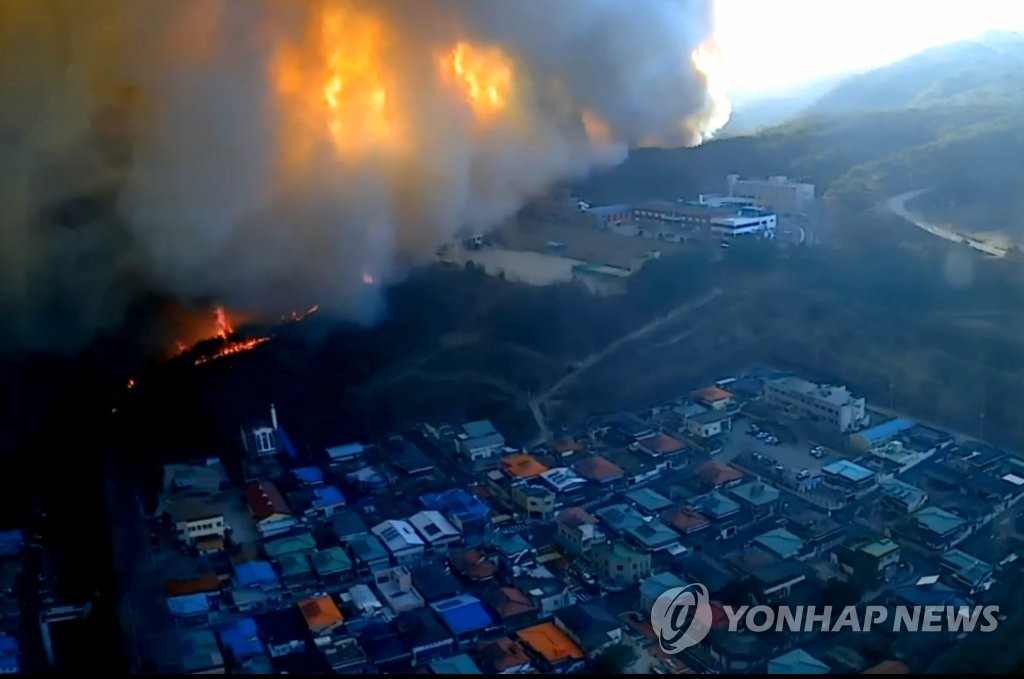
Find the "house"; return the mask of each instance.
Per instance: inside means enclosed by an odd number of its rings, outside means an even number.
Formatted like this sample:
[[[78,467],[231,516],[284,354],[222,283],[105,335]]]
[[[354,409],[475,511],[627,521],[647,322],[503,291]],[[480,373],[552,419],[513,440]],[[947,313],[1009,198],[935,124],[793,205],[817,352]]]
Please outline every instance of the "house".
[[[258,630],[254,619],[246,617],[234,621],[217,629],[217,633],[221,646],[228,654],[234,664],[239,664],[248,659],[265,653],[265,648],[259,637]]]
[[[621,641],[624,627],[619,619],[607,611],[605,607],[596,602],[591,603],[581,603],[562,609],[555,613],[553,623],[562,631],[589,657],[593,657],[610,645]]]
[[[716,597],[731,587],[740,580],[740,576],[730,568],[723,568],[721,562],[702,553],[695,553],[683,557],[677,560],[677,569],[689,582],[700,583],[707,587],[710,597]]]
[[[273,561],[278,560],[289,554],[312,554],[316,549],[316,542],[312,534],[308,531],[303,531],[268,540],[262,544],[262,548],[267,558]]]
[[[482,596],[483,601],[497,614],[506,630],[515,630],[534,623],[537,618],[537,608],[532,599],[521,590],[515,587],[501,587],[496,589],[486,591]]]
[[[500,630],[501,626],[479,599],[470,595],[464,594],[452,598],[431,604],[430,607],[441,619],[460,645],[468,641],[472,641]]]
[[[203,593],[176,596],[167,598],[166,602],[169,613],[176,618],[205,618],[210,612],[210,598]]]
[[[935,506],[928,506],[919,510],[912,515],[913,521],[919,535],[926,546],[935,550],[945,549],[955,542],[961,534],[966,524],[964,520],[954,514]]]
[[[270,405],[270,421],[254,421],[241,426],[240,431],[243,449],[250,457],[257,458],[274,457],[282,448],[282,443],[279,436],[276,407],[272,404]]]
[[[444,675],[475,674],[482,674],[481,670],[468,654],[462,653],[449,658],[445,658],[431,662],[429,666],[432,673]]]
[[[334,533],[340,542],[346,542],[354,536],[369,532],[369,528],[359,513],[355,510],[347,510],[334,513],[331,517],[331,525]]]
[[[309,508],[306,513],[311,516],[331,517],[338,510],[345,507],[346,500],[342,492],[336,487],[332,485],[325,485],[314,488],[310,491],[311,495],[309,499]]]
[[[622,468],[600,455],[592,455],[573,462],[573,467],[577,474],[583,478],[602,486],[612,485],[624,480],[625,473]]]
[[[425,549],[425,542],[407,521],[393,519],[384,521],[372,528],[371,532],[383,542],[394,560],[398,564],[410,563],[420,560],[423,556]]]
[[[580,665],[585,656],[582,650],[567,634],[550,621],[517,631],[516,635],[523,645],[539,663],[539,667],[549,673],[554,672],[560,673],[568,671],[572,667]]]
[[[439,493],[426,494],[420,497],[420,502],[425,509],[441,511],[461,533],[466,540],[479,539],[486,535],[490,509],[480,498],[460,488],[456,488]]]
[[[376,674],[407,673],[413,664],[413,655],[409,640],[399,632],[396,625],[384,620],[375,620],[363,628],[358,634],[359,645],[364,651]]]
[[[898,543],[887,537],[858,537],[849,539],[832,551],[832,559],[843,571],[863,583],[875,583],[887,581],[892,575],[901,560],[901,549]]]
[[[529,673],[532,669],[532,661],[521,644],[508,637],[501,637],[496,639],[480,642],[475,653],[477,663],[483,672],[490,674],[520,674]]]
[[[185,544],[192,545],[206,538],[214,538],[223,539],[228,528],[222,506],[205,498],[195,497],[184,497],[172,501],[169,505],[168,512],[175,528],[177,538]]]
[[[411,610],[423,607],[426,602],[422,596],[413,585],[410,571],[402,565],[373,572],[375,586],[385,603],[396,615]]]
[[[510,497],[514,505],[520,509],[528,520],[539,520],[544,521],[552,519],[554,515],[557,493],[545,485],[528,481],[521,481],[513,484],[511,488]]]
[[[715,410],[724,410],[730,407],[734,404],[735,396],[733,393],[715,386],[709,386],[698,390],[691,395],[695,401]]]
[[[607,455],[607,458],[624,472],[625,485],[630,486],[640,484],[655,479],[669,469],[668,460],[659,460],[652,458],[648,455],[627,449],[621,449]]]
[[[427,455],[414,443],[404,438],[396,438],[387,442],[385,446],[390,464],[408,477],[415,478],[424,478],[433,475],[436,470],[436,466],[431,458]]]
[[[780,561],[775,555],[763,550],[751,548],[745,548],[725,556],[724,560],[739,573],[753,580],[758,586],[763,596],[768,600],[784,599],[789,597],[794,587],[806,581],[808,570],[801,562],[794,560]]]
[[[684,451],[687,446],[677,438],[661,433],[637,441],[636,445],[637,449],[654,458],[667,457],[676,455]]]
[[[492,579],[498,571],[498,566],[493,560],[486,556],[478,549],[474,548],[450,554],[448,560],[452,568],[467,581],[484,581]]]
[[[436,553],[444,553],[461,541],[462,535],[444,516],[441,512],[434,510],[424,510],[409,517],[408,521],[430,549]]]
[[[900,417],[862,430],[850,435],[851,443],[857,448],[865,452],[872,452],[880,450],[899,435],[912,429],[916,426],[915,422]]]
[[[293,553],[284,556],[275,562],[280,572],[281,579],[292,589],[301,588],[312,584],[314,572],[307,554]]]
[[[412,665],[421,667],[438,662],[440,658],[450,656],[455,646],[455,639],[432,609],[428,607],[422,607],[399,614],[394,621],[394,627],[400,636],[405,640],[412,655]]]
[[[515,584],[528,596],[536,611],[537,619],[543,620],[548,618],[558,610],[574,604],[576,600],[575,596],[561,579],[550,577],[520,577],[515,579]]]
[[[456,436],[456,452],[471,461],[476,462],[494,457],[503,450],[506,444],[505,438],[496,430],[489,420],[482,420],[463,424],[461,430]]]
[[[367,449],[362,443],[354,442],[325,448],[325,454],[327,463],[332,466],[344,465],[356,462],[363,457]]]
[[[198,629],[185,632],[180,636],[176,650],[180,671],[191,674],[224,674],[224,660],[214,631],[209,629]]]
[[[636,508],[648,515],[654,515],[663,510],[672,506],[672,501],[660,494],[648,488],[639,488],[625,493],[625,498],[631,502]]]
[[[805,542],[805,553],[809,555],[826,554],[846,537],[848,526],[837,522],[825,513],[814,509],[811,505],[790,499],[780,513],[786,518],[786,528]]]
[[[348,548],[353,557],[358,570],[365,573],[376,569],[389,563],[389,552],[386,546],[377,536],[370,533],[362,533],[350,537],[347,543]]]
[[[258,589],[265,592],[277,589],[281,586],[271,563],[266,561],[252,560],[235,565],[235,576],[239,586],[243,588]]]
[[[648,521],[626,527],[625,533],[626,537],[635,544],[639,545],[652,552],[670,549],[679,543],[679,534],[670,527],[659,521]]]
[[[575,473],[571,468],[565,467],[558,467],[539,474],[539,480],[557,493],[567,494],[580,489],[587,485],[587,481]]]
[[[518,569],[535,565],[536,551],[524,538],[517,534],[499,533],[492,537],[491,544],[498,553],[500,564],[510,574],[514,575],[518,573]]]
[[[875,473],[871,470],[845,459],[841,459],[825,465],[821,469],[824,482],[837,488],[850,492],[859,492],[871,488],[875,483]]]
[[[382,494],[388,492],[388,479],[379,469],[373,466],[362,466],[355,470],[346,474],[344,479],[364,493],[371,494]]]
[[[519,479],[526,479],[538,476],[549,470],[549,467],[538,461],[533,455],[527,454],[517,454],[504,457],[500,460],[499,469],[510,478]]]
[[[909,514],[914,512],[921,508],[927,503],[928,497],[927,492],[913,485],[894,479],[890,479],[878,483],[883,503],[904,513]]]
[[[556,518],[556,541],[567,549],[575,556],[583,556],[589,554],[593,546],[606,540],[605,534],[597,525],[598,519],[581,507],[570,507],[559,512]]]
[[[624,437],[635,441],[656,435],[657,433],[652,427],[634,416],[626,414],[623,414],[613,418],[612,426],[617,433]]]
[[[364,584],[355,584],[339,596],[343,613],[346,619],[347,627],[351,630],[365,627],[388,617],[384,605],[368,586]]]
[[[731,430],[733,415],[731,411],[711,409],[688,418],[686,422],[687,430],[692,436],[704,439],[710,438]]]
[[[989,589],[993,583],[993,566],[959,549],[950,549],[943,554],[940,562],[943,571],[952,585],[969,594],[974,594]]]
[[[961,472],[970,474],[991,469],[1007,456],[1004,452],[981,442],[969,441],[960,444],[958,457],[954,452],[951,462],[953,467]]]
[[[665,571],[651,575],[642,581],[640,588],[640,609],[645,615],[649,614],[655,601],[669,589],[686,587],[689,583],[673,573]]]
[[[325,595],[299,601],[299,609],[302,613],[302,618],[306,623],[310,634],[316,637],[329,635],[342,626],[345,621],[337,604],[330,595]]]
[[[743,477],[743,472],[729,465],[710,460],[697,465],[693,470],[693,475],[704,485],[714,489],[725,488],[739,483]]]
[[[780,492],[777,488],[760,480],[756,480],[729,489],[729,493],[751,512],[752,516],[758,519],[773,515],[778,505]]]
[[[827,674],[832,670],[825,664],[801,649],[797,648],[768,661],[767,674]]]
[[[298,524],[283,496],[272,481],[258,481],[248,485],[246,489],[246,500],[249,511],[255,522],[258,531],[263,538],[279,534],[289,530]]]
[[[351,559],[342,547],[336,546],[314,552],[311,558],[314,569],[321,582],[336,582],[354,571],[354,565]]]
[[[689,505],[685,505],[677,508],[665,510],[661,515],[661,520],[667,525],[685,536],[699,531],[708,528],[711,524],[708,518],[699,513],[696,509]]]
[[[410,568],[413,584],[427,602],[431,603],[453,597],[463,592],[463,587],[450,571],[450,567],[446,562],[424,562]]]
[[[639,582],[650,574],[651,568],[651,555],[648,550],[633,547],[620,540],[616,540],[595,545],[592,551],[592,557],[597,570],[604,582],[613,588],[620,589]]]
[[[716,522],[721,522],[738,514],[742,508],[738,502],[719,492],[713,492],[693,498],[689,506],[701,514]]]
[[[293,468],[290,472],[297,482],[305,486],[316,486],[322,484],[324,480],[323,472],[321,468],[314,466],[308,466]]]
[[[795,557],[803,550],[804,544],[803,540],[784,528],[777,528],[753,538],[755,545],[780,559],[786,559]]]
[[[567,438],[556,439],[549,442],[547,446],[554,454],[560,457],[568,457],[583,452],[586,448],[586,446],[572,437],[565,437]]]

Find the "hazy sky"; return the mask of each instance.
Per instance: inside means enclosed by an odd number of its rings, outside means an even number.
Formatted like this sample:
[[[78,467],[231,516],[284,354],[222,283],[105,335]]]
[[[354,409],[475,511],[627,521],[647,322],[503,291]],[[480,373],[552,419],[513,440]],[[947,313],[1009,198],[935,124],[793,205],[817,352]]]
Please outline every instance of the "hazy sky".
[[[895,61],[926,48],[971,37],[992,29],[1024,31],[1024,0],[820,0],[716,0],[716,33],[726,60],[727,87],[734,97],[786,88],[833,74],[867,69]]]

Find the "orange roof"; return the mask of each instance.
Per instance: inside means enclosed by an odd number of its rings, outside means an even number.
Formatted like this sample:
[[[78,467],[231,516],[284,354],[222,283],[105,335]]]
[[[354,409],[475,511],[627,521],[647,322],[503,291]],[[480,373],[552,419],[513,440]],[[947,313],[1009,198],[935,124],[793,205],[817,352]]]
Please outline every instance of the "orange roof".
[[[579,506],[575,506],[564,509],[557,514],[556,521],[560,523],[575,527],[585,524],[597,524],[597,519],[584,508]]]
[[[665,434],[658,434],[658,435],[644,439],[639,442],[640,446],[649,452],[657,455],[673,453],[683,449],[685,446],[681,441]]]
[[[298,605],[310,630],[315,633],[326,631],[343,623],[344,617],[331,596],[326,595],[319,597],[300,601]]]
[[[714,386],[710,386],[697,390],[694,394],[695,397],[708,402],[714,402],[729,399],[735,395],[730,392]]]
[[[905,663],[894,660],[886,660],[864,671],[863,674],[909,674],[909,668]]]
[[[743,477],[743,473],[732,466],[721,464],[712,459],[697,466],[694,470],[694,474],[699,480],[708,485],[715,486],[731,482],[739,479]]]
[[[501,465],[504,471],[510,475],[517,478],[528,478],[536,476],[549,470],[547,466],[541,463],[534,457],[528,454],[509,455],[501,460]]]
[[[195,578],[183,580],[170,580],[166,582],[165,591],[168,596],[175,596],[211,592],[216,592],[220,587],[220,579],[216,573],[210,573],[201,575]]]
[[[584,446],[573,438],[568,438],[551,441],[550,446],[556,452],[561,453],[578,452],[584,450]]]
[[[517,631],[517,636],[527,645],[549,662],[555,662],[567,659],[581,659],[585,657],[583,651],[560,629],[550,622],[546,622]]]
[[[622,468],[602,456],[594,456],[586,458],[576,461],[573,466],[576,472],[584,478],[596,481],[619,478],[624,474]]]

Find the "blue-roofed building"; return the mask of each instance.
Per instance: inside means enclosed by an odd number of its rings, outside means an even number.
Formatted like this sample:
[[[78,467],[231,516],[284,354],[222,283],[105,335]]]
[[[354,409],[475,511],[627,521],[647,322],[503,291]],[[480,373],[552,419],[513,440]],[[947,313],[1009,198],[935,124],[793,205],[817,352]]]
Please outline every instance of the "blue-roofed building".
[[[491,631],[498,631],[501,627],[483,603],[476,597],[464,594],[431,604],[431,608],[435,611],[452,634],[461,642],[475,639]]]
[[[301,483],[305,485],[318,485],[323,483],[323,471],[318,467],[313,466],[295,468],[291,470],[292,475]]]
[[[868,452],[880,449],[899,435],[915,427],[916,423],[908,419],[898,418],[862,430],[851,435],[851,441],[853,445],[864,451]]]
[[[166,598],[167,604],[170,614],[175,617],[182,618],[191,618],[209,615],[210,609],[209,598],[205,592],[185,595],[175,596]]]
[[[760,548],[781,559],[786,559],[797,556],[802,550],[804,546],[803,540],[791,532],[780,527],[755,537],[753,542]]]
[[[831,671],[830,667],[801,649],[796,648],[768,662],[767,674],[826,674]]]
[[[239,585],[244,588],[257,588],[265,590],[275,588],[279,586],[278,578],[270,562],[258,560],[252,560],[235,565],[235,575]]]
[[[343,445],[333,446],[326,449],[326,454],[328,462],[332,465],[347,463],[352,462],[362,457],[367,448],[361,443],[349,443]]]
[[[227,651],[234,662],[238,663],[255,656],[262,655],[265,651],[264,646],[259,637],[258,630],[255,620],[251,618],[241,618],[228,625],[221,627],[217,632],[222,648]]]
[[[24,544],[24,533],[19,529],[8,530],[0,531],[0,557],[6,557],[19,556],[23,550]]]
[[[346,500],[342,492],[336,487],[332,485],[326,485],[314,489],[311,504],[313,509],[327,517],[332,516],[334,512],[346,506]]]
[[[842,459],[823,466],[821,471],[826,483],[848,491],[859,491],[869,489],[875,482],[875,473],[871,470],[848,460]]]
[[[490,508],[478,497],[460,488],[455,488],[439,493],[432,493],[421,496],[420,501],[425,509],[439,511],[449,519],[465,538],[482,538],[486,533],[490,512]]]
[[[19,645],[17,639],[9,634],[0,633],[0,674],[20,674]]]
[[[481,670],[467,654],[463,653],[449,658],[434,661],[429,665],[430,669],[433,674],[451,675],[456,674],[482,674]]]
[[[460,432],[457,433],[455,443],[456,451],[462,456],[473,462],[488,460],[499,454],[505,447],[506,441],[503,435],[498,432],[489,420],[481,420],[463,424]]]

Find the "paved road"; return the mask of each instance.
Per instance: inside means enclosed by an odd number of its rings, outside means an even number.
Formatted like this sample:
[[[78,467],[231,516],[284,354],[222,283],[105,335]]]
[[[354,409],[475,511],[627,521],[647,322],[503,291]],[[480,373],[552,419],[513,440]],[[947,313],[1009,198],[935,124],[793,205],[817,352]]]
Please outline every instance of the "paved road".
[[[1000,257],[1006,255],[1006,249],[967,237],[940,226],[933,224],[910,212],[906,207],[906,203],[930,190],[926,188],[907,192],[891,197],[885,201],[886,208],[898,216],[912,223],[927,232],[944,239],[957,243],[964,243],[975,249],[988,255]]]
[[[545,416],[544,408],[552,397],[579,379],[581,375],[616,352],[625,345],[642,338],[681,316],[707,305],[723,293],[722,289],[717,287],[698,299],[689,301],[673,309],[666,314],[612,341],[603,348],[575,363],[575,370],[565,375],[544,392],[531,400],[529,405],[539,431],[537,436],[530,446],[537,445],[552,438]]]

